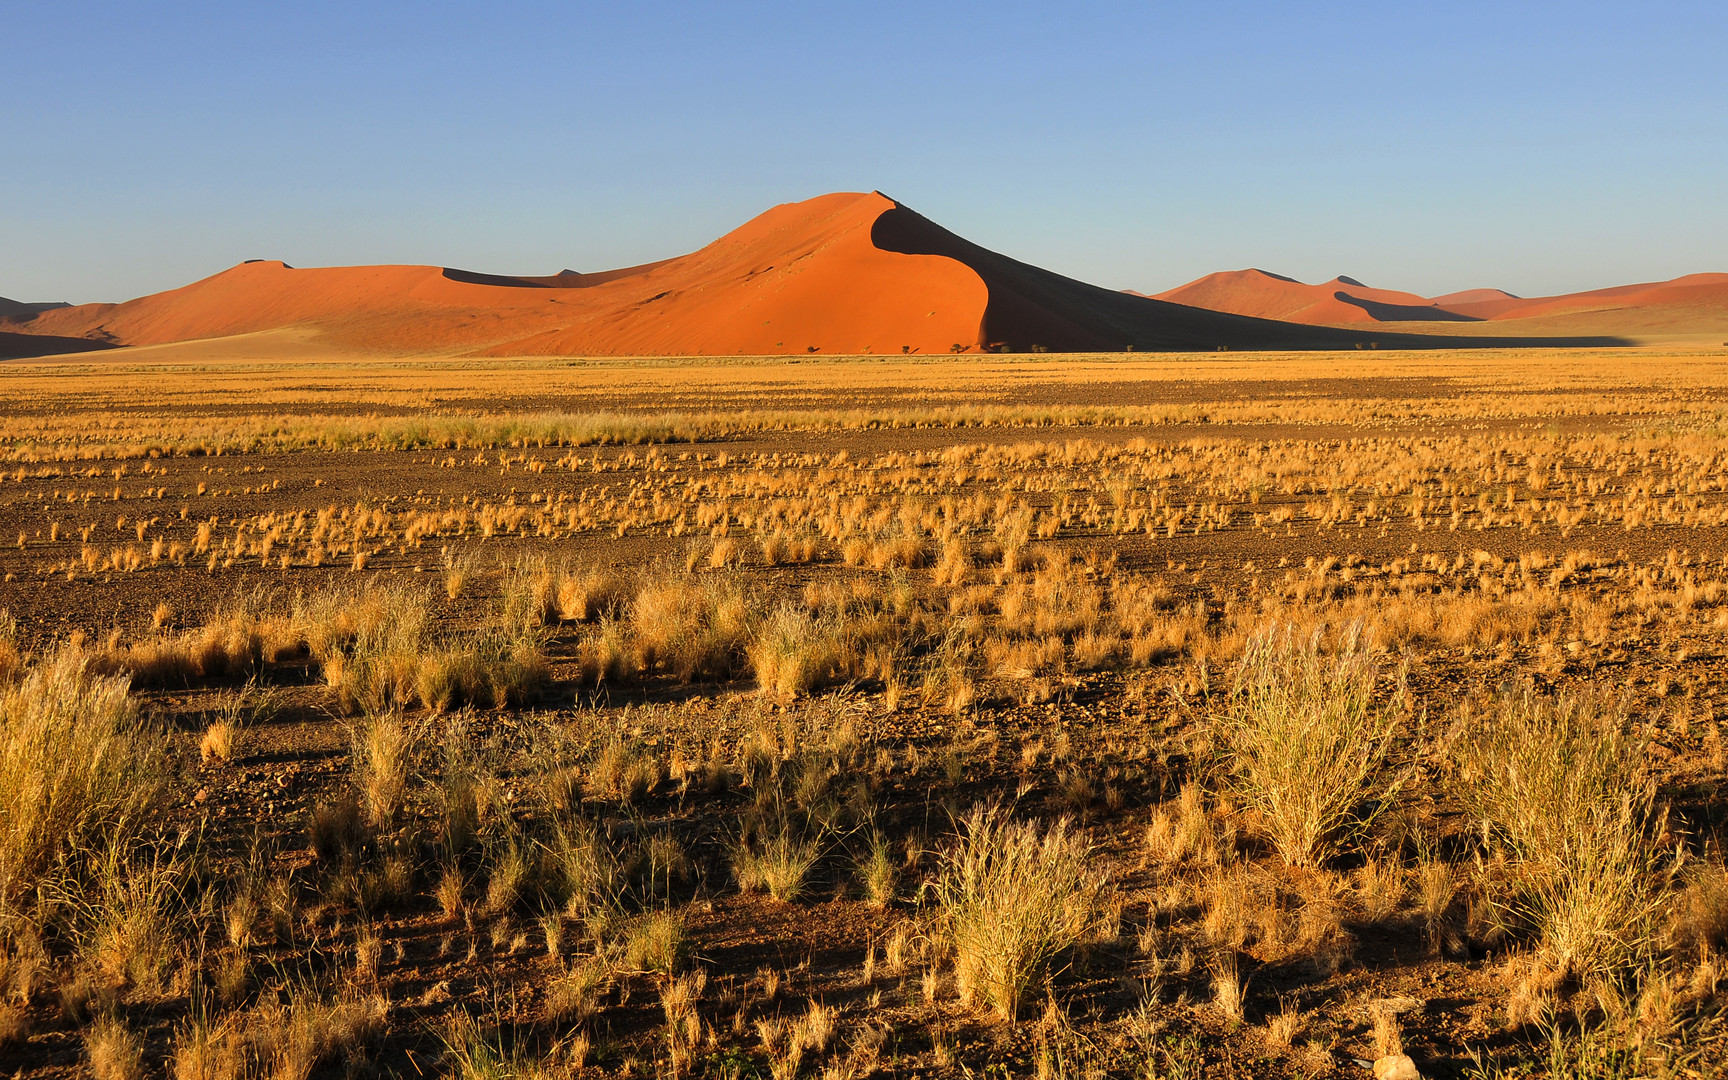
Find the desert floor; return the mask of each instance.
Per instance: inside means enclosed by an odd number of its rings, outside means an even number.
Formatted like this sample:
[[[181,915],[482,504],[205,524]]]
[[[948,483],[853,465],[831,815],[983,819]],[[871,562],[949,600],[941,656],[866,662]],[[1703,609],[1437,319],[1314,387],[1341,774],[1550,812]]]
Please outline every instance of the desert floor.
[[[238,1075],[1020,1076],[1371,1076],[1369,1063],[1406,1053],[1423,1075],[1721,1076],[1728,882],[1723,860],[1728,590],[1728,369],[1719,350],[487,361],[334,355],[300,335],[268,335],[0,365],[0,607],[10,614],[0,754],[0,1060],[19,1075]]]

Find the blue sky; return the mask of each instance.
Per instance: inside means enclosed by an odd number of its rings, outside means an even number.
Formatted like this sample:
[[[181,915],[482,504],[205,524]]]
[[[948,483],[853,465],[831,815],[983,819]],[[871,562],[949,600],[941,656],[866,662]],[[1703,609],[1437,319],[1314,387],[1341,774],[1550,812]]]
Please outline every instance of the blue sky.
[[[1728,4],[1346,3],[791,4],[83,3],[6,3],[7,58],[0,75],[0,294],[17,299],[115,300],[178,285],[256,256],[312,265],[413,261],[516,274],[602,269],[691,251],[771,205],[835,190],[880,189],[984,246],[1108,287],[1158,291],[1213,270],[1255,265],[1313,282],[1339,274],[1428,294],[1488,285],[1534,295],[1728,268]]]

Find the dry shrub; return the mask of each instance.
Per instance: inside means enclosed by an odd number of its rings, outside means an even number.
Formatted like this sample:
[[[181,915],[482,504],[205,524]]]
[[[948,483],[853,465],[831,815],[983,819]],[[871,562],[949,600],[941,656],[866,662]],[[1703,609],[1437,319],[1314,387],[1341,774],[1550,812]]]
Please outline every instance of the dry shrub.
[[[411,741],[407,727],[399,713],[389,712],[369,715],[353,729],[351,741],[356,782],[361,792],[369,820],[375,827],[386,828],[392,823],[405,798],[411,767]]]
[[[85,962],[111,986],[126,987],[133,998],[152,1002],[167,994],[170,970],[180,953],[180,926],[189,867],[171,854],[127,865],[119,848],[110,848],[99,867],[92,905],[80,915],[84,928],[79,946]]]
[[[578,566],[559,569],[555,589],[556,608],[559,619],[568,622],[588,622],[616,612],[627,596],[626,584],[619,576],[608,570],[592,566]]]
[[[370,842],[372,837],[359,804],[352,795],[344,795],[334,800],[314,807],[308,818],[309,847],[321,862],[330,864],[353,863]]]
[[[763,692],[788,697],[796,697],[832,684],[852,675],[860,653],[854,642],[848,640],[845,626],[838,616],[813,616],[803,609],[789,604],[777,608],[753,634],[746,650],[759,687]]]
[[[660,759],[639,742],[625,739],[615,734],[601,749],[590,769],[588,787],[591,794],[597,797],[632,803],[641,801],[661,782],[663,775]]]
[[[98,1080],[142,1080],[146,1075],[143,1064],[143,1041],[117,1018],[105,1017],[96,1022],[84,1035],[84,1046],[91,1073]]]
[[[690,947],[682,915],[668,910],[655,910],[637,917],[627,925],[621,950],[622,963],[627,970],[668,976],[676,973],[688,958]]]
[[[0,690],[0,903],[10,904],[27,896],[61,857],[76,857],[100,844],[121,847],[160,805],[167,781],[166,742],[146,729],[129,694],[127,678],[94,674],[82,652],[66,647],[29,670],[18,683]]]
[[[742,668],[749,636],[748,606],[741,583],[730,578],[703,583],[689,577],[667,575],[647,582],[637,593],[630,607],[630,621],[642,669],[664,668],[683,682],[729,678]]]
[[[212,761],[227,763],[235,757],[240,741],[239,728],[230,721],[223,719],[216,719],[209,724],[200,738],[199,749],[201,760],[207,764]]]
[[[302,606],[298,621],[310,651],[345,710],[378,714],[417,704],[439,711],[467,703],[502,707],[535,701],[551,676],[539,632],[506,613],[506,627],[440,636],[432,634],[431,592],[420,586],[371,583],[357,590],[337,589],[314,596]]]
[[[23,658],[17,643],[17,620],[8,612],[0,610],[0,683],[10,683],[23,672]]]
[[[747,834],[735,845],[732,855],[734,873],[743,892],[763,892],[782,902],[794,900],[804,891],[808,877],[819,857],[820,849],[814,840],[797,835],[790,822],[783,817]]]
[[[1153,857],[1164,863],[1215,866],[1233,856],[1232,844],[1221,841],[1205,806],[1203,793],[1198,785],[1191,781],[1184,784],[1173,807],[1166,805],[1155,809],[1145,832],[1146,845]]]
[[[557,594],[557,578],[544,557],[524,557],[504,573],[499,604],[505,624],[512,628],[531,628],[558,621]]]
[[[565,1069],[549,1058],[543,1060],[533,1055],[521,1041],[507,1038],[502,1031],[484,1028],[469,1012],[459,1011],[447,1022],[441,1037],[446,1047],[441,1059],[445,1064],[440,1074],[455,1080],[537,1080],[567,1075]]]
[[[1705,959],[1715,956],[1728,945],[1728,870],[1718,863],[1695,866],[1688,875],[1684,888],[1677,897],[1670,930],[1676,951]]]
[[[1052,960],[1091,933],[1097,921],[1097,904],[1103,881],[1090,865],[1088,846],[1064,818],[1042,831],[1034,822],[1013,822],[1001,807],[978,805],[964,819],[957,845],[948,857],[936,889],[945,925],[955,950],[956,981],[963,1002],[987,1005],[1002,1019],[1013,1021],[1030,993],[1045,983]]]
[[[1539,931],[1547,965],[1561,976],[1617,975],[1642,962],[1653,948],[1665,882],[1672,872],[1657,842],[1662,828],[1644,742],[1634,734],[1626,702],[1593,695],[1538,696],[1529,685],[1501,695],[1480,715],[1462,717],[1455,753],[1464,803],[1505,841],[1522,862],[1523,877],[1504,905]]]
[[[303,993],[284,1005],[274,1003],[263,1006],[247,1017],[246,1028],[235,1036],[241,1043],[243,1059],[253,1064],[259,1073],[283,1080],[306,1080],[323,1064],[339,1056],[351,1058],[384,1033],[390,1005],[380,996],[344,997],[326,1003]]]
[[[600,686],[610,682],[619,682],[634,674],[634,656],[626,624],[620,620],[603,616],[596,627],[584,634],[577,646],[577,662],[582,682],[592,686]]]
[[[867,901],[876,908],[885,908],[894,900],[898,886],[898,871],[887,840],[882,834],[876,833],[872,835],[868,852],[857,864],[857,876]]]
[[[236,1080],[247,1073],[243,1042],[237,1037],[232,1021],[213,1023],[202,1016],[181,1025],[176,1030],[173,1051],[170,1060],[173,1080]]]
[[[625,871],[615,853],[604,844],[595,829],[587,821],[578,820],[571,823],[557,825],[549,836],[542,839],[539,870],[540,882],[550,895],[574,911],[605,910],[616,906],[625,887]]]
[[[540,636],[531,630],[517,633],[483,632],[430,645],[416,660],[414,675],[414,695],[423,706],[439,712],[461,705],[488,705],[499,708],[518,706],[538,700],[551,676]]]
[[[613,982],[614,972],[602,957],[586,957],[555,976],[547,988],[546,1003],[547,1018],[555,1023],[582,1022],[599,1012],[602,998]]]
[[[1377,706],[1371,701],[1378,670],[1352,628],[1333,657],[1322,656],[1318,633],[1300,642],[1293,631],[1269,628],[1250,637],[1224,709],[1212,715],[1228,766],[1230,787],[1255,811],[1265,832],[1288,865],[1313,866],[1329,858],[1346,838],[1361,831],[1397,792],[1403,780],[1381,775],[1391,745],[1401,726],[1399,705]]]

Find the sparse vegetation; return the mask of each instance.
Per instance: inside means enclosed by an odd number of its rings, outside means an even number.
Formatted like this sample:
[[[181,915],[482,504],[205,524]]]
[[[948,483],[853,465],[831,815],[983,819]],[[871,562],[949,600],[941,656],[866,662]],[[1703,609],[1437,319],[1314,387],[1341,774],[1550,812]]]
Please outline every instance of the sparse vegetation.
[[[931,399],[912,407],[846,360],[779,370],[816,404],[789,411],[746,362],[724,370],[758,408],[695,417],[655,387],[677,365],[537,369],[571,413],[461,415],[483,384],[466,367],[439,367],[452,412],[436,417],[242,414],[102,419],[24,366],[7,368],[25,401],[0,448],[0,512],[18,533],[0,588],[0,1054],[12,1069],[214,1077],[398,1074],[714,1077],[1339,1075],[1407,1053],[1425,1074],[1689,1076],[1722,1039],[1728,908],[1720,791],[1728,776],[1720,638],[1728,623],[1728,481],[1709,365],[1576,357],[1552,372],[1520,369],[1520,394],[1482,394],[1506,360],[1444,357],[1457,381],[1320,383],[1308,360],[1231,360],[1263,378],[1249,393],[1209,359],[1062,361],[1094,401],[1132,372],[1159,385],[1160,405],[1073,404],[1075,381],[999,395],[1006,369],[985,355],[913,371]],[[377,373],[351,400],[412,411],[421,373]],[[98,403],[137,376],[101,370],[66,377]],[[622,389],[642,417],[598,411]]]

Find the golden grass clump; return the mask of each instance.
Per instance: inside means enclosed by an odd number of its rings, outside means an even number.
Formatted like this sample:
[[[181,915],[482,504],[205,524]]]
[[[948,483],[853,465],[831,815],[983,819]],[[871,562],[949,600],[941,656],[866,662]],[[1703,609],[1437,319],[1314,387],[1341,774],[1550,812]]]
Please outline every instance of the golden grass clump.
[[[378,828],[388,828],[403,805],[412,767],[412,743],[409,729],[399,714],[392,712],[369,714],[353,729],[352,738],[355,778],[371,823]]]
[[[948,857],[936,889],[943,921],[954,948],[956,981],[962,1002],[987,1006],[1004,1020],[1014,1021],[1029,995],[1043,984],[1057,955],[1084,939],[1097,925],[1097,904],[1103,881],[1090,865],[1089,848],[1065,818],[1043,829],[1031,822],[1014,822],[1001,807],[978,805],[964,818],[956,847]]]
[[[430,591],[416,586],[369,584],[356,591],[338,589],[313,596],[298,616],[310,651],[341,704],[349,712],[378,713],[419,704],[438,712],[461,704],[516,705],[536,699],[550,676],[538,632],[518,619],[517,624],[438,636],[433,631]]]
[[[1500,695],[1478,715],[1460,717],[1461,732],[1454,748],[1461,797],[1476,816],[1487,823],[1521,861],[1505,907],[1539,932],[1545,967],[1560,977],[1617,976],[1648,959],[1656,944],[1667,881],[1676,868],[1657,842],[1663,828],[1645,742],[1634,733],[1627,702],[1593,694],[1542,696],[1527,686]]]
[[[849,674],[857,654],[843,638],[840,620],[834,617],[812,616],[807,610],[788,604],[775,609],[755,631],[746,647],[748,658],[761,692],[786,697],[796,697],[828,685]]]
[[[96,674],[84,652],[67,646],[30,668],[17,683],[0,691],[0,903],[15,903],[31,893],[60,858],[125,843],[159,805],[167,783],[166,743],[147,729],[130,695],[127,677]]]
[[[789,822],[782,818],[768,827],[757,830],[755,835],[744,835],[734,848],[732,858],[733,869],[741,891],[765,893],[782,902],[793,901],[805,891],[809,875],[820,855],[820,848],[814,840],[797,835]]]
[[[1388,755],[1402,724],[1399,702],[1376,706],[1372,699],[1379,668],[1362,646],[1355,627],[1346,634],[1334,656],[1322,655],[1318,633],[1300,641],[1292,627],[1281,631],[1274,626],[1252,636],[1243,652],[1228,699],[1212,718],[1227,768],[1228,786],[1255,812],[1260,826],[1287,864],[1313,867],[1329,858],[1347,837],[1364,829],[1375,812],[1386,807],[1401,786],[1400,779],[1384,775]]]
[[[681,681],[729,678],[743,667],[750,629],[750,605],[738,580],[727,578],[702,582],[691,577],[671,575],[647,580],[630,603],[629,618],[642,671],[664,668]]]
[[[97,1080],[142,1080],[147,1075],[143,1063],[143,1040],[117,1018],[105,1017],[97,1021],[84,1035],[84,1048],[91,1074]]]

